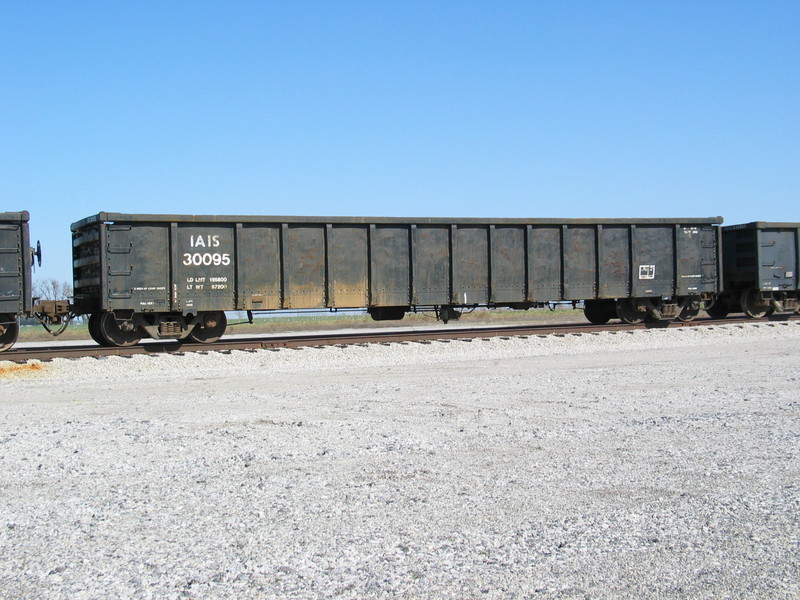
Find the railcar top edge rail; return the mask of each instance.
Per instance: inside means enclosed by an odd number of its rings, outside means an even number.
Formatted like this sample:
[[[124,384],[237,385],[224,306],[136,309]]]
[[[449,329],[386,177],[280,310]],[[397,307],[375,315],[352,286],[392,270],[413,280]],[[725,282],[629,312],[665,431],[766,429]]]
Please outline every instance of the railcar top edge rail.
[[[0,212],[0,221],[27,222],[31,219],[28,211],[21,211],[19,212]]]
[[[764,222],[758,221],[748,223],[725,226],[724,228],[726,231],[730,231],[752,229],[788,229],[795,228],[800,229],[800,222]]]
[[[316,223],[376,224],[457,225],[522,225],[526,224],[539,225],[653,225],[666,224],[719,225],[723,223],[723,216],[701,218],[647,218],[631,219],[619,218],[603,219],[599,218],[583,219],[533,218],[488,218],[468,217],[455,219],[434,217],[421,218],[407,217],[377,217],[313,216],[247,215],[197,215],[175,214],[133,214],[110,212],[99,212],[98,214],[85,218],[72,224],[72,232],[91,224],[101,222],[166,222],[189,223],[234,223],[238,222],[259,223]]]

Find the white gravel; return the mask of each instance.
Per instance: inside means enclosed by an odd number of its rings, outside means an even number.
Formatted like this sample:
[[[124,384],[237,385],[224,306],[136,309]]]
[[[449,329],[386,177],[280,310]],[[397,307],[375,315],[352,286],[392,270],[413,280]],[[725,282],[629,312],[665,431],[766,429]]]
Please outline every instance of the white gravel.
[[[267,351],[56,361],[22,368],[0,360],[0,598],[218,598],[799,598],[800,583],[800,321],[618,333]]]

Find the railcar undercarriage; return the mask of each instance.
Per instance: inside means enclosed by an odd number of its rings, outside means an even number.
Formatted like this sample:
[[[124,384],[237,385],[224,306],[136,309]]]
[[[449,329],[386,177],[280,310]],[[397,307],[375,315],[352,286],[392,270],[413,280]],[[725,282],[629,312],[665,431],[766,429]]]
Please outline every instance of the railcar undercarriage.
[[[156,339],[174,339],[179,340],[188,339],[201,343],[213,343],[221,338],[227,327],[227,319],[224,311],[209,311],[201,312],[196,315],[184,315],[177,313],[139,313],[132,311],[107,311],[90,313],[88,327],[91,338],[102,346],[129,346],[139,343],[144,336]]]

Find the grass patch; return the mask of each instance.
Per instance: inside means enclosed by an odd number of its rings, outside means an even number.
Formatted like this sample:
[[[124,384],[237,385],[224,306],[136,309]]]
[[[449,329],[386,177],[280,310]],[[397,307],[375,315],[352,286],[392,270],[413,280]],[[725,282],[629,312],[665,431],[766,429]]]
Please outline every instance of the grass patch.
[[[69,325],[62,334],[55,338],[45,330],[42,326],[37,324],[25,325],[21,325],[18,340],[18,342],[31,342],[48,341],[56,339],[61,340],[83,340],[90,339],[88,332],[88,328],[86,324],[74,323]]]

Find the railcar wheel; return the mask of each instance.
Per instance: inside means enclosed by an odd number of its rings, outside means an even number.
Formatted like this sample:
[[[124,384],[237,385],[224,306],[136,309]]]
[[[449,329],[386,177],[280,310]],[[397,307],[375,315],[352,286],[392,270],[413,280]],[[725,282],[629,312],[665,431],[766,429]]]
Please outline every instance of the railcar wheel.
[[[212,343],[218,341],[225,332],[227,324],[227,319],[224,312],[220,311],[209,311],[201,314],[201,323],[195,326],[189,336],[194,341],[201,343]]]
[[[129,346],[137,344],[142,339],[142,333],[134,325],[131,321],[122,321],[122,326],[117,320],[112,312],[105,312],[99,317],[98,328],[100,336],[105,340],[107,346]]]
[[[88,323],[88,331],[92,339],[101,346],[108,347],[109,343],[103,336],[100,329],[100,320],[102,316],[102,313],[93,313],[89,316]]]
[[[7,350],[17,341],[19,330],[19,324],[15,316],[10,314],[0,314],[0,352]]]
[[[770,304],[765,303],[759,291],[754,288],[749,288],[742,292],[740,301],[742,310],[748,317],[755,318],[761,318],[773,313],[775,311]]]
[[[677,319],[683,322],[689,322],[694,320],[699,314],[700,310],[699,306],[694,308],[693,309],[691,305],[683,307],[683,308],[678,315]]]
[[[584,308],[584,314],[588,321],[593,324],[598,325],[602,325],[606,324],[610,320],[611,316],[605,311],[594,309],[588,309]]]
[[[728,316],[730,309],[724,298],[717,297],[712,304],[706,306],[705,310],[709,317],[713,319],[722,319]]]
[[[627,324],[641,324],[647,314],[645,311],[638,311],[631,299],[621,299],[617,301],[616,306],[618,317]]]
[[[590,323],[597,325],[604,325],[612,318],[616,316],[616,314],[613,303],[610,310],[607,305],[588,301],[586,300],[584,308],[584,315]]]

